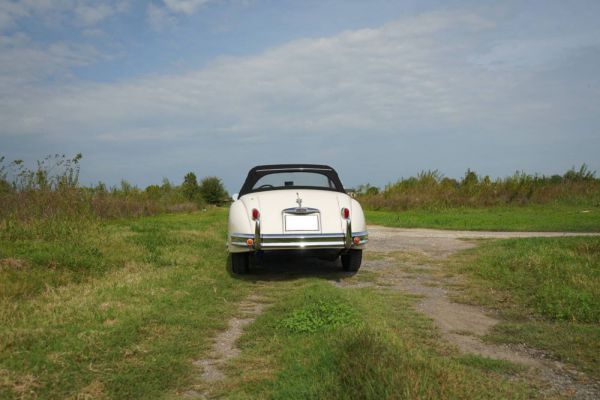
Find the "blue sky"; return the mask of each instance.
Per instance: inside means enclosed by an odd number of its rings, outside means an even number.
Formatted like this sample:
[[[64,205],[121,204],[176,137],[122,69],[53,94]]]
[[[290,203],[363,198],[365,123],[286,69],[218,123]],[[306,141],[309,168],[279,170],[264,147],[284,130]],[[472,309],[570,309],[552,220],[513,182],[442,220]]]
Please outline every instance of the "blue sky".
[[[250,166],[265,163],[302,162],[328,163],[336,167],[347,187],[366,182],[381,185],[424,169],[438,169],[448,176],[461,176],[467,168],[493,176],[506,176],[517,170],[553,174],[584,162],[600,171],[600,14],[599,1],[501,1],[326,1],[194,0],[118,1],[59,0],[0,1],[0,155],[32,161],[53,153],[83,153],[82,182],[103,181],[113,185],[123,178],[142,187],[166,177],[178,183],[187,171],[222,177],[230,191],[236,192]]]

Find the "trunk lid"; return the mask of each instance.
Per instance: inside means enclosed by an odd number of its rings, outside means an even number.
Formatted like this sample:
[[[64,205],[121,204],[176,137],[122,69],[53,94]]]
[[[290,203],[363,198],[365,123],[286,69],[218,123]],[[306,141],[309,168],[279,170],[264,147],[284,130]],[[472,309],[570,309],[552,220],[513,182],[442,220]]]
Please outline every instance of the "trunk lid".
[[[321,190],[299,189],[288,189],[249,193],[241,198],[249,213],[256,207],[261,213],[261,233],[266,234],[305,233],[343,233],[345,229],[341,215],[341,207],[349,207],[349,200],[347,195],[339,192]],[[306,209],[310,208],[317,209],[319,213],[310,213],[306,215],[318,215],[319,223],[319,230],[296,230],[292,232],[285,230],[285,210],[299,208],[298,199],[301,199],[301,208]],[[304,214],[295,214],[301,216]]]

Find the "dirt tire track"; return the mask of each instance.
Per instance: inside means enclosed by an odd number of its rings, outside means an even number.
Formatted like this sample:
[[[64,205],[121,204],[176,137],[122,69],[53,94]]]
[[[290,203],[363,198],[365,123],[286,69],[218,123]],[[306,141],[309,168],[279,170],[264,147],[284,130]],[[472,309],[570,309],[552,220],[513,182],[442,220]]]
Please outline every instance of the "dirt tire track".
[[[195,388],[184,393],[184,398],[193,398],[206,399],[211,398],[208,387],[212,384],[218,383],[226,378],[223,368],[228,361],[236,357],[240,354],[240,350],[236,345],[237,340],[242,336],[245,327],[254,321],[265,309],[268,305],[263,297],[252,294],[238,304],[238,310],[241,315],[231,318],[228,322],[228,328],[224,331],[220,332],[213,340],[211,350],[206,357],[193,361],[193,365],[197,367],[199,372],[198,379],[201,383]]]

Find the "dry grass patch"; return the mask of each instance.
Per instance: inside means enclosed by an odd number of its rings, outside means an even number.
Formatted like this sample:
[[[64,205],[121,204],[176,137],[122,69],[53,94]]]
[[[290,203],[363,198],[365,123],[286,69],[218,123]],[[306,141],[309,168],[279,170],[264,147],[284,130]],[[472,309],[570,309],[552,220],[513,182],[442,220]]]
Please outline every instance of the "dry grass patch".
[[[18,270],[23,269],[27,266],[27,262],[23,260],[11,257],[7,257],[7,258],[0,259],[0,271],[4,269]]]

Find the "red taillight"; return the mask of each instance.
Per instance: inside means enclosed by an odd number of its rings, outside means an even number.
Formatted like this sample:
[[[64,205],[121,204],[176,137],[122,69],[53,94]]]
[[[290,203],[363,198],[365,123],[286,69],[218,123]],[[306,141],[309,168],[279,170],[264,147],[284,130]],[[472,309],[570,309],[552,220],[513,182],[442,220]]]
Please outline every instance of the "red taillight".
[[[259,219],[260,215],[260,213],[257,209],[253,209],[252,212],[252,219],[255,220]]]
[[[350,216],[350,210],[347,208],[342,208],[341,212],[344,219],[348,219]]]

